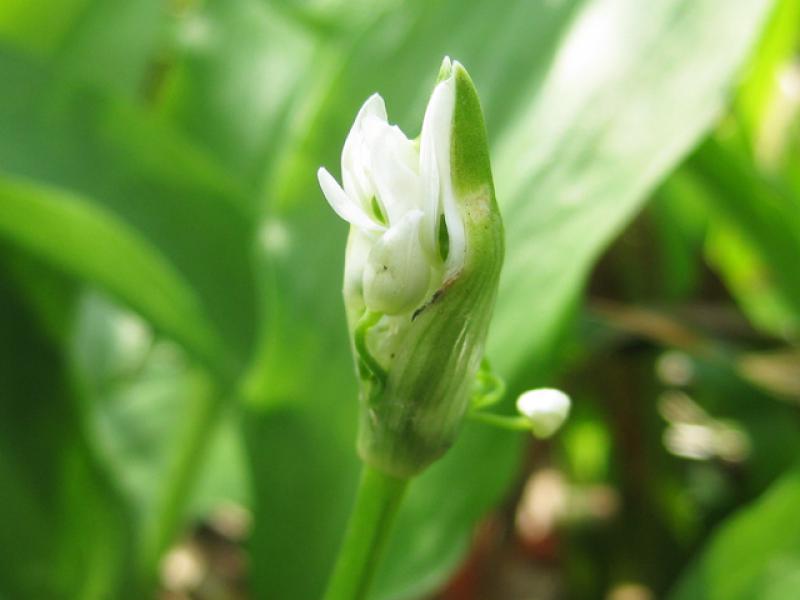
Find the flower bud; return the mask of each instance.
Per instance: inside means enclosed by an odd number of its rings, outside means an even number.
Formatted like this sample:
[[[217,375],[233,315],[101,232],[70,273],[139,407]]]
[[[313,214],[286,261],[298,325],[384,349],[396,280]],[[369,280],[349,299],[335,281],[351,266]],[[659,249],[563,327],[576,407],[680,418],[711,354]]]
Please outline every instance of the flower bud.
[[[417,307],[423,299],[428,287],[431,270],[428,266],[426,257],[420,242],[419,227],[424,214],[419,210],[412,210],[405,215],[396,226],[392,227],[376,241],[370,250],[364,270],[363,281],[364,302],[369,310],[391,315],[405,313]]]
[[[566,394],[556,389],[548,388],[540,388],[525,392],[517,399],[517,409],[529,422],[531,430],[536,437],[543,439],[550,437],[560,428],[567,418],[570,408],[570,399]]]
[[[476,91],[463,66],[445,59],[424,117],[419,143],[410,140],[396,127],[388,124],[384,102],[377,94],[370,97],[358,113],[342,152],[342,186],[323,168],[318,172],[321,187],[332,208],[351,225],[346,253],[344,299],[360,383],[361,422],[358,447],[364,461],[400,478],[415,474],[439,457],[452,443],[467,410],[475,376],[481,361],[504,253],[503,229],[494,194],[484,122]]]

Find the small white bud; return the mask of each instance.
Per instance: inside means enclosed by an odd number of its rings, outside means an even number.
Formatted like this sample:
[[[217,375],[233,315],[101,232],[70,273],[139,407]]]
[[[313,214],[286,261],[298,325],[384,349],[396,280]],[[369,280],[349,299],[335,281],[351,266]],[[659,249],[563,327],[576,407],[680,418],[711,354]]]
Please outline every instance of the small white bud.
[[[567,418],[570,408],[570,398],[560,390],[549,388],[541,388],[527,391],[520,396],[517,401],[517,410],[529,420],[532,432],[537,437],[543,439],[552,436],[561,426]]]
[[[364,301],[370,310],[391,315],[403,313],[412,310],[422,302],[429,285],[430,271],[426,256],[419,241],[420,237],[419,229],[423,214],[419,209],[408,213],[375,242],[369,253],[363,276]]]

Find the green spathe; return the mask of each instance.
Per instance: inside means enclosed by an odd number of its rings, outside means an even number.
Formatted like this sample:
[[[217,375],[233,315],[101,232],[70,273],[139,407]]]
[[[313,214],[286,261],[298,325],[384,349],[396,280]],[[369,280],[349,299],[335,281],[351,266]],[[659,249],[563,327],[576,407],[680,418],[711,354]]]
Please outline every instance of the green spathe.
[[[358,448],[363,460],[374,467],[399,477],[409,477],[419,472],[442,455],[453,442],[467,410],[474,378],[483,356],[485,340],[495,300],[504,251],[503,228],[494,193],[485,127],[476,90],[465,69],[457,62],[451,66],[446,58],[439,80],[454,79],[455,90],[450,141],[450,176],[458,214],[464,227],[465,243],[463,265],[445,278],[415,310],[375,325],[365,332],[351,316],[351,324],[355,338],[360,378],[361,421]],[[381,368],[369,368],[366,364],[376,359]],[[363,334],[365,344],[359,344],[357,337]]]

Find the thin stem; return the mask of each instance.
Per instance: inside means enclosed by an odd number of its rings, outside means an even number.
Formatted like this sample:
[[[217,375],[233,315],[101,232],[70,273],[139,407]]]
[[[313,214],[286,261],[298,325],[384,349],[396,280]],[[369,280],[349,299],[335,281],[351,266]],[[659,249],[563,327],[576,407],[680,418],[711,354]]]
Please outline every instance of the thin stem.
[[[184,420],[184,427],[179,438],[177,448],[162,487],[153,512],[153,516],[145,530],[142,548],[141,577],[146,589],[151,589],[157,578],[159,563],[162,555],[169,547],[177,533],[184,515],[189,497],[196,482],[205,459],[207,449],[216,427],[223,403],[217,389],[208,380],[201,377],[194,388]]]
[[[408,480],[396,478],[365,465],[362,472],[356,499],[350,518],[344,540],[325,595],[323,600],[361,600],[365,598],[377,567],[389,531],[402,499]]]
[[[529,431],[531,427],[530,421],[523,416],[510,416],[478,411],[467,414],[471,420],[478,421],[504,429],[515,431]]]
[[[359,356],[364,366],[380,385],[384,385],[386,378],[386,372],[372,355],[367,346],[366,336],[368,331],[381,319],[383,313],[366,311],[359,321],[354,332],[354,343]]]

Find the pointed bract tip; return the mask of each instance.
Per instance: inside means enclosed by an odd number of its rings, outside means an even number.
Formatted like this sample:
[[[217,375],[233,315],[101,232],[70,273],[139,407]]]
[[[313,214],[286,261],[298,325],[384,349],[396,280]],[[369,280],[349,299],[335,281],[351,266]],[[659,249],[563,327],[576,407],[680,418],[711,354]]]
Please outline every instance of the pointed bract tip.
[[[466,85],[471,88],[473,93],[477,96],[477,91],[475,91],[475,87],[471,77],[465,67],[459,61],[453,61],[451,69],[452,76],[456,78],[462,85]]]
[[[371,114],[381,117],[385,120],[387,117],[385,102],[381,95],[377,92],[376,92],[369,96],[362,106],[360,113],[363,113],[364,115]]]

